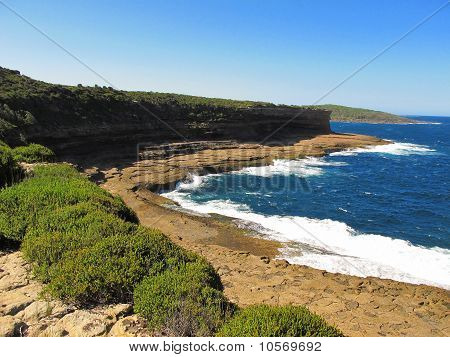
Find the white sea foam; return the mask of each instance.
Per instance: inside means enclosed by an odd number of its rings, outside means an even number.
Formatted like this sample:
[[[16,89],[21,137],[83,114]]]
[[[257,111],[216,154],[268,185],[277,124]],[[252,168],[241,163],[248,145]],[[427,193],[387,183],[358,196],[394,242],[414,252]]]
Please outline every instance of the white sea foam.
[[[280,251],[280,256],[295,264],[307,265],[316,268],[339,273],[361,276],[372,276],[419,284],[422,283],[450,289],[450,250],[439,248],[427,248],[413,245],[406,241],[379,235],[360,234],[344,223],[327,219],[323,220],[289,216],[267,216],[253,212],[245,205],[223,200],[215,200],[200,204],[190,200],[188,192],[173,191],[164,195],[181,204],[182,207],[201,213],[216,213],[251,222],[264,234],[270,239],[279,241],[284,243],[284,248]]]
[[[379,153],[384,154],[405,156],[408,155],[432,155],[436,154],[436,150],[429,148],[428,146],[408,143],[395,142],[390,144],[384,145],[371,146],[363,148],[357,148],[331,153],[328,155],[333,156],[353,156],[362,153]]]
[[[190,191],[200,187],[205,182],[204,179],[208,176],[202,176],[191,174],[184,180],[178,183],[177,188],[177,190],[184,191]]]
[[[444,123],[439,122],[417,122],[415,123],[402,123],[399,125],[440,125]]]
[[[301,177],[319,176],[323,173],[322,166],[344,166],[348,164],[341,162],[327,162],[322,158],[312,157],[308,157],[304,159],[291,160],[281,159],[274,160],[272,164],[267,166],[253,167],[247,167],[235,172],[237,174],[246,174],[255,176],[270,177],[274,175],[295,175]]]
[[[322,175],[326,166],[344,166],[348,164],[344,162],[338,162],[328,161],[322,157],[306,157],[308,158],[294,160],[280,159],[274,160],[271,165],[255,167],[247,167],[233,173],[238,174],[246,174],[255,176],[270,177],[277,175],[295,175],[301,177],[309,177]],[[329,154],[329,156],[352,156],[364,153],[377,153],[391,155],[398,155],[402,156],[411,155],[433,155],[437,154],[436,150],[430,148],[424,145],[396,142],[385,145],[381,145],[350,149]]]

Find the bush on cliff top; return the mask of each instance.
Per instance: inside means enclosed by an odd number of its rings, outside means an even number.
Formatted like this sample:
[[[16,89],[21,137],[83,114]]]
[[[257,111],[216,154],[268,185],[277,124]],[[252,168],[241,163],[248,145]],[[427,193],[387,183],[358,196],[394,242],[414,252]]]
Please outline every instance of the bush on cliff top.
[[[276,307],[264,305],[256,305],[242,309],[222,327],[217,336],[242,337],[336,337],[343,336],[341,332],[336,328],[330,325],[323,319],[319,316],[309,311],[306,307],[300,306],[288,306]]]
[[[24,176],[24,172],[17,162],[25,162],[29,163],[49,161],[54,160],[54,153],[49,149],[41,145],[35,144],[31,144],[27,146],[21,146],[12,149],[4,142],[0,140],[0,188],[20,182]]]
[[[210,336],[214,334],[227,318],[232,314],[234,307],[223,295],[220,279],[212,267],[202,259],[164,271],[161,275],[146,277],[134,290],[134,307],[136,312],[146,318],[150,329],[164,332],[169,335],[182,336]]]
[[[19,146],[14,148],[13,153],[14,159],[19,162],[34,163],[50,162],[54,160],[55,156],[54,152],[50,149],[44,146],[37,144],[32,143],[27,146]]]
[[[0,189],[5,186],[8,186],[20,180],[22,176],[22,171],[13,156],[13,152],[7,145],[0,141]]]

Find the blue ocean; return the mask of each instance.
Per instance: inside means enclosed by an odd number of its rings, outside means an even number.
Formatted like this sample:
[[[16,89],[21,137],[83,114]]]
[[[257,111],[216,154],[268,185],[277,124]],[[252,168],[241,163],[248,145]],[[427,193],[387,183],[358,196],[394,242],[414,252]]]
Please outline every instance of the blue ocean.
[[[176,190],[165,194],[183,207],[203,214],[216,213],[234,217],[239,224],[255,229],[265,238],[283,242],[278,256],[291,262],[329,271],[361,276],[373,276],[414,283],[422,283],[450,289],[450,117],[419,117],[423,124],[394,125],[388,124],[332,123],[334,132],[366,134],[389,140],[391,144],[332,153],[325,157],[311,157],[295,160],[277,160],[270,166],[252,167],[229,173],[194,177],[188,182],[180,183]]]

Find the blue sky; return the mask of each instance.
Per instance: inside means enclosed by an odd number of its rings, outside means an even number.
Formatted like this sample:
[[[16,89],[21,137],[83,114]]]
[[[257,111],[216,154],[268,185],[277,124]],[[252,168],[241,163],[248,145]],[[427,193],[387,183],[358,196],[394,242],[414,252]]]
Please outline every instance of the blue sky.
[[[291,1],[231,0],[187,1],[151,0],[109,1],[103,0],[49,1],[1,0],[121,89],[171,92],[225,98],[259,100],[290,104],[311,104],[360,66],[443,4],[445,0],[350,1],[302,0]],[[369,108],[403,114],[450,115],[450,5],[425,24],[371,64],[321,102]],[[102,81],[10,12],[0,5],[0,66],[16,69],[31,77],[55,83],[103,85]]]

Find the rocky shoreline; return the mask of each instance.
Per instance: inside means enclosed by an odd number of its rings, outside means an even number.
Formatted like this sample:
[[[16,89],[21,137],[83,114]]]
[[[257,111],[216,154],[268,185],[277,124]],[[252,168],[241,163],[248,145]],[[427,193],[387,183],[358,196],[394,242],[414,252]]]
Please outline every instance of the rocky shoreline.
[[[264,239],[236,225],[234,221],[226,217],[193,215],[176,208],[175,203],[154,192],[172,187],[192,173],[222,172],[250,166],[266,165],[276,158],[294,158],[308,156],[320,156],[333,151],[370,145],[382,145],[388,142],[368,136],[348,134],[328,134],[305,139],[291,146],[266,146],[254,144],[239,144],[231,141],[172,144],[170,148],[152,147],[143,149],[139,154],[139,159],[132,163],[127,159],[119,161],[103,152],[96,158],[93,154],[84,165],[85,171],[105,189],[120,196],[129,207],[135,211],[142,225],[157,228],[178,244],[205,257],[220,274],[227,298],[241,306],[262,303],[273,305],[305,305],[350,336],[450,336],[449,292],[435,287],[416,285],[375,278],[363,278],[331,273],[274,259],[277,255],[280,243]],[[145,321],[133,314],[131,305],[123,304],[81,309],[55,301],[41,300],[39,294],[43,286],[32,279],[29,266],[22,258],[20,252],[4,253],[0,258],[0,335],[7,336],[147,336]]]
[[[90,169],[92,174],[103,181],[102,186],[111,192],[120,195],[127,205],[137,213],[141,224],[159,229],[179,245],[203,255],[218,271],[224,284],[227,297],[241,306],[262,303],[277,305],[285,304],[304,305],[338,327],[348,336],[450,336],[449,291],[424,285],[417,285],[376,278],[363,278],[331,273],[274,259],[277,255],[280,243],[263,239],[237,227],[232,220],[222,217],[205,217],[193,215],[173,208],[174,203],[152,192],[162,188],[172,187],[190,173],[221,172],[249,166],[265,165],[277,158],[294,158],[308,156],[320,156],[333,151],[356,147],[387,144],[387,142],[368,136],[348,134],[330,134],[303,140],[291,146],[260,147],[253,145],[239,145],[235,147],[205,148],[191,153],[179,152],[164,158],[147,151],[140,155],[141,160],[128,167],[103,171]]]

